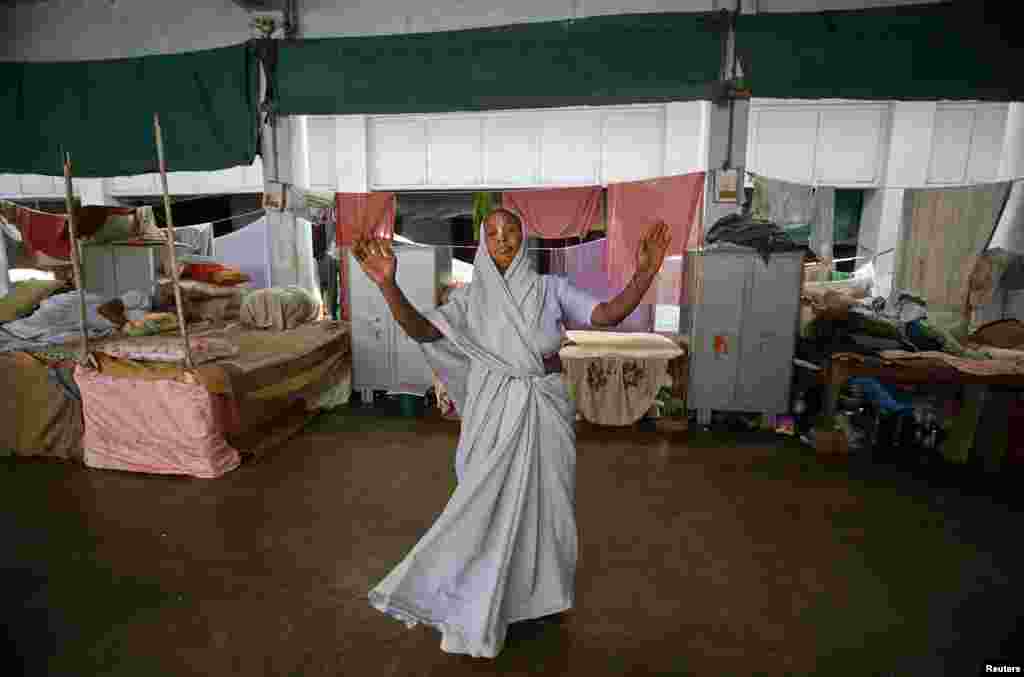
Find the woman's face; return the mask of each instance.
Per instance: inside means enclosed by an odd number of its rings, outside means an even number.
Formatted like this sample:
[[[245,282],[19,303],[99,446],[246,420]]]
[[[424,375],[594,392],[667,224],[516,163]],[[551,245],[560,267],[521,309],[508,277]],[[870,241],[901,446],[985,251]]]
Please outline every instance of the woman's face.
[[[523,236],[521,227],[515,219],[503,212],[497,212],[486,219],[485,226],[485,234],[488,251],[500,272],[504,274],[513,261],[522,244]]]

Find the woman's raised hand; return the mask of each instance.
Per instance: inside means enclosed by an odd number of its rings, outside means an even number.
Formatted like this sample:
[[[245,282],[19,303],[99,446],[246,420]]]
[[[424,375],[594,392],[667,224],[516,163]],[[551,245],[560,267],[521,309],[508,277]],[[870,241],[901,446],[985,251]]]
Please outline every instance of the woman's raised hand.
[[[650,226],[640,241],[637,253],[637,272],[652,275],[657,274],[661,267],[671,242],[671,235],[668,225],[661,221]]]
[[[395,282],[397,263],[392,247],[391,240],[383,238],[370,238],[364,235],[359,235],[353,245],[352,252],[365,274],[375,283],[379,286]]]

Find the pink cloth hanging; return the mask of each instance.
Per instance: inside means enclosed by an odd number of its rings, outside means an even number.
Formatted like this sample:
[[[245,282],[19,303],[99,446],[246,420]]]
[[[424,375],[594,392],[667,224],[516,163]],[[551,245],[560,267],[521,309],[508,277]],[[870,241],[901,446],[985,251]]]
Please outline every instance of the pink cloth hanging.
[[[529,234],[548,239],[560,239],[585,236],[598,219],[601,205],[601,187],[577,187],[570,188],[511,191],[503,192],[503,206],[516,212],[522,217]]]
[[[681,256],[687,248],[698,245],[702,236],[702,220],[705,172],[609,185],[608,192],[608,248],[607,267],[609,280],[613,288],[623,289],[635,273],[637,247],[642,236],[650,225],[660,220],[668,224],[672,235],[668,256]],[[657,285],[653,285],[643,300],[643,304],[654,304],[657,299]]]
[[[393,236],[396,211],[395,193],[382,192],[378,193],[336,193],[337,243],[339,247],[350,247],[357,236],[363,234],[379,237],[389,237]]]
[[[394,193],[386,192],[376,193],[336,193],[336,242],[339,249],[350,247],[358,235],[367,234],[374,237],[392,238],[394,232],[394,226],[396,215],[396,198]],[[345,321],[351,320],[348,279],[348,261],[345,252],[341,250],[339,265],[340,317]]]

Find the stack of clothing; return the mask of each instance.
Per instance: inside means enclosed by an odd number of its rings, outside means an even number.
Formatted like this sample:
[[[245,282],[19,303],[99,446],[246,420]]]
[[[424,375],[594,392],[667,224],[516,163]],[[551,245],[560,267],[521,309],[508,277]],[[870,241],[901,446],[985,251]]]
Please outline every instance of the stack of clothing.
[[[766,263],[770,260],[771,253],[806,250],[806,248],[794,242],[786,232],[770,221],[756,219],[748,215],[730,214],[718,220],[705,236],[705,242],[710,245],[718,243],[727,243],[756,249],[762,256]]]
[[[992,359],[991,353],[966,347],[949,329],[929,318],[926,301],[913,293],[896,290],[888,300],[879,297],[871,298],[841,295],[841,302],[832,297],[824,306],[814,306],[815,317],[803,329],[797,350],[797,358],[822,366],[831,354],[842,352],[876,356],[897,355],[927,352],[941,352],[957,358],[976,360]]]

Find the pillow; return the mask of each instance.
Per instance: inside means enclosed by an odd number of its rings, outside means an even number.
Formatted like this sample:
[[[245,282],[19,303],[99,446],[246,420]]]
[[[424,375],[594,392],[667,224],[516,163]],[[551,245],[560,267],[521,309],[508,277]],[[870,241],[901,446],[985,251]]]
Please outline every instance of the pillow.
[[[241,296],[248,292],[250,288],[243,286],[224,286],[185,278],[178,281],[184,298],[195,300],[203,300],[217,298]],[[173,304],[173,284],[168,280],[160,280],[158,298],[162,305]]]
[[[63,287],[64,283],[56,280],[24,280],[12,284],[10,293],[0,299],[0,323],[12,321],[30,315],[41,302]]]
[[[129,336],[147,336],[160,334],[173,329],[177,329],[179,325],[177,315],[169,313],[149,313],[141,320],[128,322],[124,329],[125,334]]]
[[[162,336],[142,336],[106,340],[96,347],[96,351],[118,358],[149,362],[185,362],[184,343],[180,337]],[[238,355],[240,351],[238,347],[224,339],[200,337],[191,337],[190,343],[193,362],[197,365],[214,360]]]

